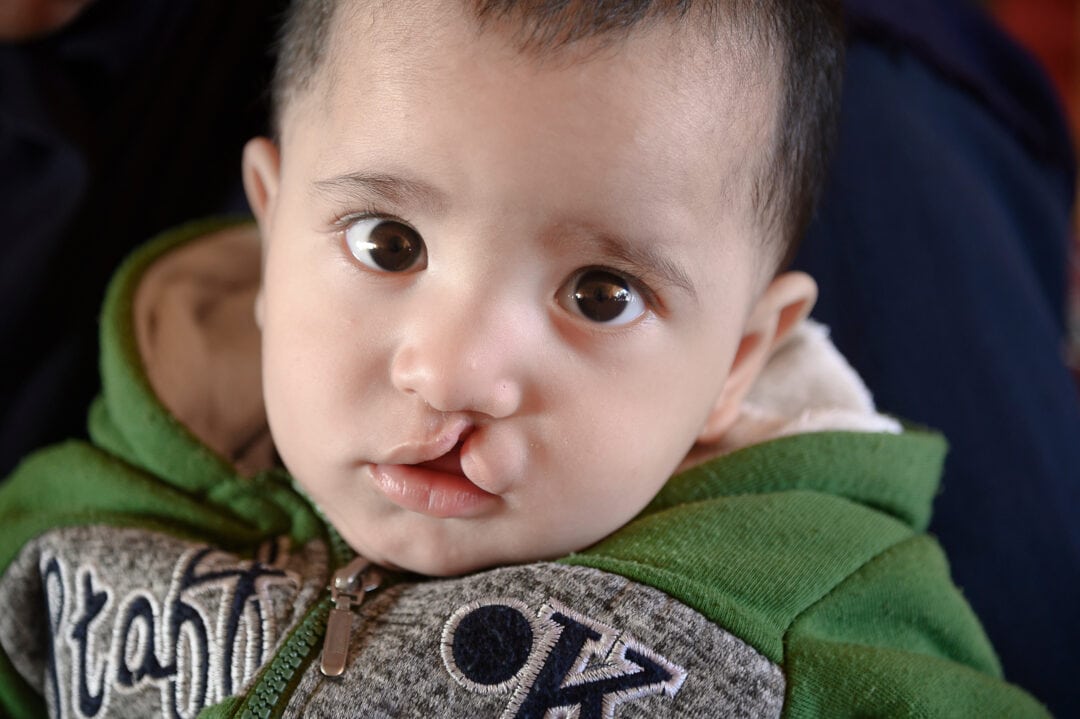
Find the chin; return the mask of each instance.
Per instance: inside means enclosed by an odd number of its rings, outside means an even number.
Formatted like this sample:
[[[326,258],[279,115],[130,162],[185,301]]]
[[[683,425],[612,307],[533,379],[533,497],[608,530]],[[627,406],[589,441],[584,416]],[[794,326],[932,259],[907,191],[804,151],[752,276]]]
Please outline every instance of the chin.
[[[499,565],[505,563],[496,561],[481,562],[474,559],[462,558],[449,558],[438,556],[414,558],[399,563],[391,562],[386,565],[390,567],[395,566],[400,569],[431,577],[453,577],[467,574]]]
[[[578,545],[514,546],[505,537],[483,542],[469,542],[453,532],[433,536],[413,527],[411,531],[404,531],[392,541],[387,533],[379,535],[381,542],[360,543],[348,539],[354,550],[374,563],[393,571],[404,571],[432,577],[454,577],[492,568],[556,559],[584,545]],[[481,527],[471,527],[469,533],[474,535],[485,532]],[[519,538],[520,544],[529,544]]]
[[[401,570],[432,577],[455,577],[501,566],[524,563],[530,559],[515,559],[507,556],[476,551],[468,551],[448,553],[436,551],[432,552],[409,552],[388,556],[383,560],[371,560],[391,570]]]
[[[434,577],[449,577],[465,574],[478,568],[475,562],[470,562],[461,557],[447,557],[440,553],[418,551],[416,544],[401,548],[392,548],[388,551],[382,551],[370,546],[364,548],[350,542],[355,551],[372,562],[390,571],[411,573]]]

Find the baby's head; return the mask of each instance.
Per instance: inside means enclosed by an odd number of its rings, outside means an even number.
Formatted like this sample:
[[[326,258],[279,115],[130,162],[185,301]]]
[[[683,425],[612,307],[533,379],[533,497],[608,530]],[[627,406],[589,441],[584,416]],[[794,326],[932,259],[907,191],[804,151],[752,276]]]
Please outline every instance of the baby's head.
[[[742,399],[779,338],[809,310],[817,290],[808,276],[776,273],[810,215],[835,117],[842,50],[837,5],[830,0],[602,1],[427,0],[367,2],[305,0],[286,24],[276,85],[277,140],[253,139],[245,153],[243,177],[264,241],[264,276],[258,311],[263,332],[264,391],[270,425],[285,465],[351,545],[373,561],[430,574],[454,574],[492,565],[554,557],[586,547],[626,523],[652,499],[694,446],[718,441],[737,416]]]

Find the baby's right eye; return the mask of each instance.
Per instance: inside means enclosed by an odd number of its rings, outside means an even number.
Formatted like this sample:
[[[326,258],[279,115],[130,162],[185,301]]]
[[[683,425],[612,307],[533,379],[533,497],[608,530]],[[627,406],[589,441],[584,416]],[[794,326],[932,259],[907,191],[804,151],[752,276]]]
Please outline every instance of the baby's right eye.
[[[399,273],[422,269],[426,266],[426,251],[424,241],[416,230],[400,221],[379,217],[366,217],[354,221],[345,231],[346,244],[354,257],[365,266],[380,272]]]

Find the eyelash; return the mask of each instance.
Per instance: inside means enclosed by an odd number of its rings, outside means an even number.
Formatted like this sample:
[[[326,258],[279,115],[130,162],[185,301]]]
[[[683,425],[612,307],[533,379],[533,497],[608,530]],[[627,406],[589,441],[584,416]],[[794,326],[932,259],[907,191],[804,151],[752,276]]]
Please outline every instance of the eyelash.
[[[583,266],[573,271],[569,277],[581,276],[590,271],[608,272],[619,276],[626,280],[633,290],[641,296],[649,310],[661,315],[665,314],[665,307],[660,297],[645,280],[641,279],[635,272],[620,266],[617,262],[609,264],[592,264]]]
[[[369,207],[361,210],[355,210],[343,211],[335,214],[333,219],[330,224],[332,231],[336,233],[345,231],[354,223],[361,220],[370,219],[384,219],[399,222],[413,227],[412,223],[402,217],[389,213],[381,211],[373,207]]]

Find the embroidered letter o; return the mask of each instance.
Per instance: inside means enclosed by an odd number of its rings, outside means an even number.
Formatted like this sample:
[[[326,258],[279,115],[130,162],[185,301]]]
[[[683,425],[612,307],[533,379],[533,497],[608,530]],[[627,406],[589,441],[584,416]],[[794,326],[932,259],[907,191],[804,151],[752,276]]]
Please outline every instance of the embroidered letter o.
[[[459,683],[475,692],[486,694],[502,694],[512,690],[517,683],[518,676],[532,655],[538,631],[526,605],[511,598],[470,603],[458,609],[445,624],[442,640],[442,657],[447,670]]]

